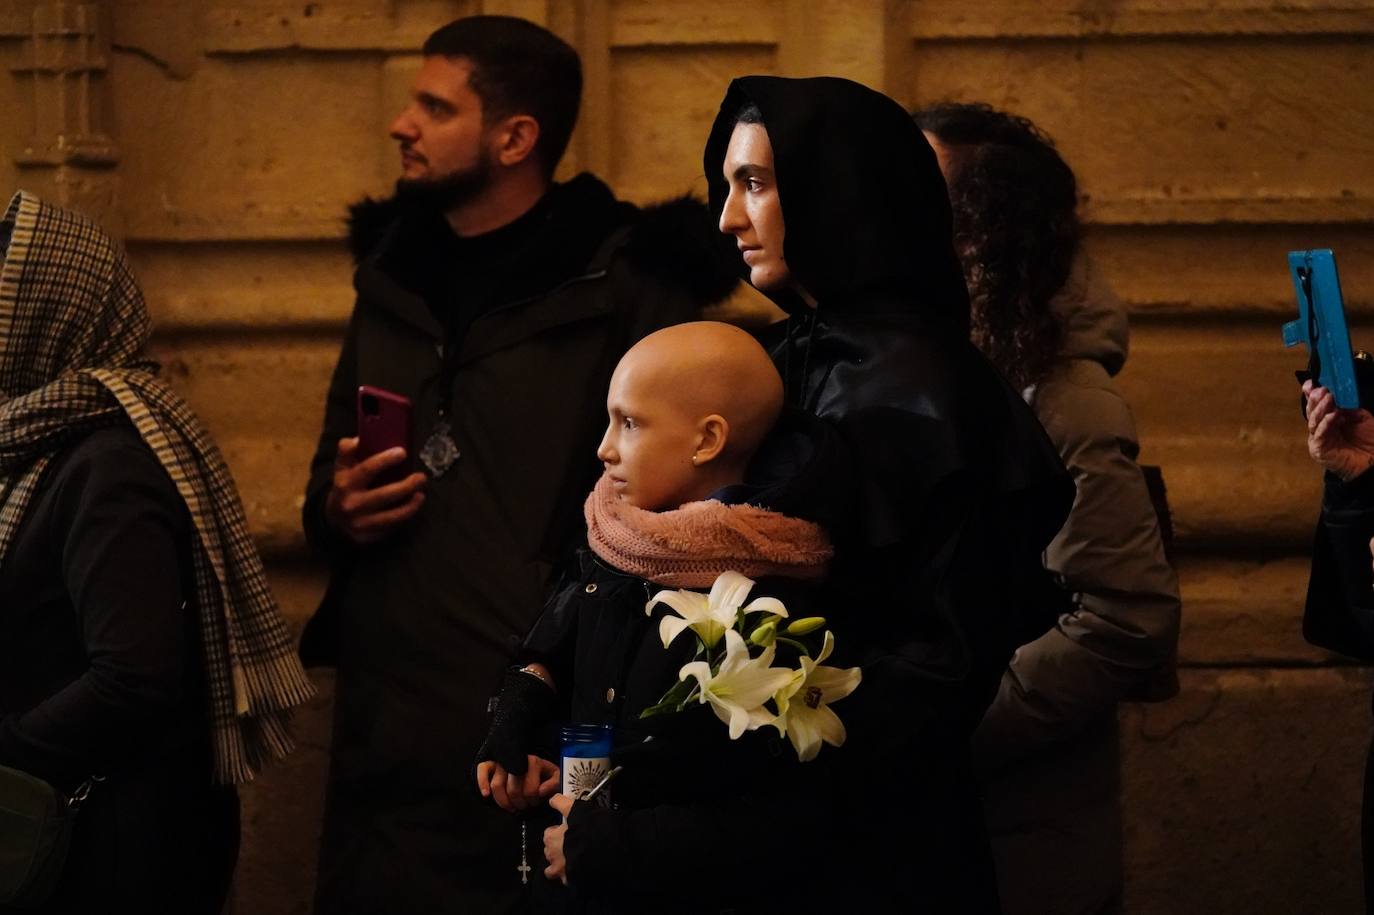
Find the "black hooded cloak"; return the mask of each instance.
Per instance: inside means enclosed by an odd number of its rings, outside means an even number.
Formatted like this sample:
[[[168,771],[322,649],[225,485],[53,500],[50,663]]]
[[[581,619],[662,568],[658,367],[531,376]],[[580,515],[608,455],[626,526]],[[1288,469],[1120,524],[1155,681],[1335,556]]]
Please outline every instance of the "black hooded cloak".
[[[789,403],[836,422],[857,458],[851,512],[837,536],[829,612],[839,644],[835,663],[862,663],[865,681],[838,710],[850,737],[840,756],[835,903],[864,902],[864,911],[987,912],[999,908],[967,744],[1015,649],[1054,624],[1036,593],[1051,586],[1040,555],[1061,525],[1073,500],[1074,485],[1032,412],[968,340],[968,294],[951,239],[951,211],[935,155],[904,109],[886,96],[844,79],[747,77],[732,82],[707,142],[704,159],[712,214],[719,220],[729,189],[722,166],[739,110],[752,101],[769,135],[785,225],[785,256],[793,278],[818,304],[813,310],[792,289],[766,292],[791,316],[764,336],[786,382]]]

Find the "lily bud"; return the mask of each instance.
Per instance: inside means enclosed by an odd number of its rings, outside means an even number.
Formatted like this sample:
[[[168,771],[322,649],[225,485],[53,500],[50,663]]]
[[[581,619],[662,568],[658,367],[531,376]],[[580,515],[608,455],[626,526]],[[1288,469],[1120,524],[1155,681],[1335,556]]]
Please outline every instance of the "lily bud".
[[[748,638],[748,642],[753,645],[766,648],[775,642],[777,635],[777,623],[775,617],[755,628]]]
[[[786,632],[790,635],[801,636],[808,634],[817,630],[826,625],[826,619],[823,617],[806,617],[790,622],[786,628]]]

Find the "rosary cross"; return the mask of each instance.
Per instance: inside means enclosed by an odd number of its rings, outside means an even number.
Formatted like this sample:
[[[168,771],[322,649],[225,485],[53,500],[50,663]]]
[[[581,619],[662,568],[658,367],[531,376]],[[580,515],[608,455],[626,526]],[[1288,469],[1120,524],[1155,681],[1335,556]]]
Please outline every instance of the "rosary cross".
[[[521,876],[522,885],[528,885],[528,877],[532,869],[527,860],[526,847],[527,843],[526,828],[525,822],[521,820],[521,861],[517,869]]]

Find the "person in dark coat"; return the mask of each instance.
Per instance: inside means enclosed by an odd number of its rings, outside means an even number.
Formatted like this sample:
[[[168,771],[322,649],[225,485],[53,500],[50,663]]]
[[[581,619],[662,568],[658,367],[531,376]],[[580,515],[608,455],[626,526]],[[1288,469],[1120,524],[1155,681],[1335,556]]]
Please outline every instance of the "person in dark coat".
[[[354,208],[351,229],[357,299],[330,387],[303,510],[306,538],[332,560],[330,588],[302,643],[309,662],[337,662],[336,710],[316,906],[318,912],[514,912],[524,905],[519,824],[482,803],[464,775],[486,728],[485,707],[579,535],[579,501],[595,480],[604,387],[619,356],[646,332],[695,317],[700,305],[727,294],[735,279],[715,269],[709,223],[700,204],[685,199],[643,211],[616,199],[603,183],[584,173],[562,184],[550,181],[576,119],[581,71],[574,50],[545,30],[517,18],[475,17],[447,25],[429,38],[411,104],[392,124],[404,171],[395,198]],[[412,447],[359,460],[355,397],[361,384],[409,397],[414,406]],[[378,480],[407,461],[409,473],[393,483]]]
[[[565,788],[550,803],[568,821],[546,829],[543,873],[568,885],[567,893],[545,891],[549,910],[580,912],[779,912],[805,910],[827,875],[823,867],[779,881],[768,876],[770,859],[783,863],[811,854],[824,861],[832,837],[826,751],[815,731],[768,713],[736,735],[703,695],[683,710],[640,717],[686,677],[700,644],[691,630],[670,634],[685,601],[704,598],[665,588],[710,589],[709,600],[755,612],[758,597],[781,600],[789,614],[766,656],[776,682],[766,693],[785,688],[798,661],[785,626],[822,610],[814,600],[833,551],[824,527],[802,515],[828,515],[826,494],[847,482],[834,439],[817,420],[797,412],[773,428],[782,404],[782,384],[765,351],[743,329],[700,322],[659,331],[630,350],[613,377],[608,400],[610,422],[599,452],[607,471],[585,504],[589,545],[577,572],[559,588],[526,640],[520,664],[508,672],[492,728],[478,758],[478,786],[506,810],[526,811],[553,789],[537,790],[559,754],[543,732],[550,723],[613,726],[617,748],[610,761],[622,770],[610,787],[613,808],[577,798],[577,772],[565,773]],[[821,716],[858,684],[858,672],[822,669],[808,684],[833,676],[832,689],[816,696]],[[819,664],[830,637],[817,631],[808,640]],[[824,733],[826,742],[843,742],[843,724]],[[731,631],[724,641],[743,649],[744,641]]]
[[[1344,410],[1337,408],[1332,393],[1308,380],[1303,385],[1309,453],[1324,470],[1323,499],[1315,537],[1303,626],[1304,637],[1313,644],[1366,662],[1374,661],[1374,474],[1374,416],[1366,409]],[[1361,822],[1361,839],[1366,911],[1374,913],[1374,743],[1366,759]],[[1366,358],[1356,361],[1360,403],[1374,403],[1374,374]]]
[[[950,186],[956,242],[971,293],[973,339],[1033,408],[1078,484],[1073,510],[1045,554],[1045,566],[1071,597],[1051,630],[1018,649],[974,738],[975,761],[980,771],[1002,902],[1008,915],[1074,915],[1107,911],[1118,905],[1123,881],[1124,840],[1120,809],[1117,702],[1133,700],[1162,701],[1177,693],[1176,654],[1181,610],[1177,576],[1168,561],[1146,479],[1135,459],[1139,446],[1132,414],[1113,378],[1126,362],[1129,336],[1126,309],[1079,246],[1076,179],[1047,136],[1025,119],[981,105],[950,103],[916,112]]]
[[[271,597],[231,478],[215,446],[188,407],[157,375],[158,366],[143,353],[150,329],[148,312],[121,250],[91,221],[20,192],[0,223],[0,580],[0,765],[41,779],[68,798],[84,795],[73,824],[70,849],[53,895],[12,910],[70,915],[98,912],[166,912],[218,915],[223,909],[238,851],[239,809],[235,785],[249,780],[261,764],[290,750],[284,713],[312,694],[288,632]]]
[[[836,759],[840,786],[850,786],[839,830],[849,838],[836,864],[845,888],[834,904],[865,911],[989,912],[999,908],[991,858],[968,747],[970,735],[994,695],[1013,650],[1053,625],[1036,593],[1052,586],[1040,563],[1041,552],[1058,530],[1072,500],[1074,486],[1032,412],[969,342],[968,294],[951,239],[951,208],[934,154],[905,111],[891,99],[845,79],[744,77],[730,84],[703,155],[711,208],[722,232],[734,238],[742,274],[790,314],[766,339],[786,381],[789,403],[837,423],[857,463],[853,527],[837,535],[830,602],[855,609],[834,619],[842,663],[862,663],[864,684],[849,710],[850,741]],[[884,773],[882,791],[873,791],[874,772]]]

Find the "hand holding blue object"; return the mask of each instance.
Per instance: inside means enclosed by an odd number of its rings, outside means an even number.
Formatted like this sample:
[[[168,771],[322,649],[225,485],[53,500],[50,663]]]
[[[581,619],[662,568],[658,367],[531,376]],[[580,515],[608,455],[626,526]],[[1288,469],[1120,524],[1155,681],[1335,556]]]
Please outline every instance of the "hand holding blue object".
[[[1357,409],[1360,404],[1354,364],[1334,256],[1329,248],[1288,253],[1290,272],[1298,299],[1299,319],[1283,325],[1284,345],[1306,344],[1309,355],[1309,374],[1316,384],[1331,391],[1339,409]]]

